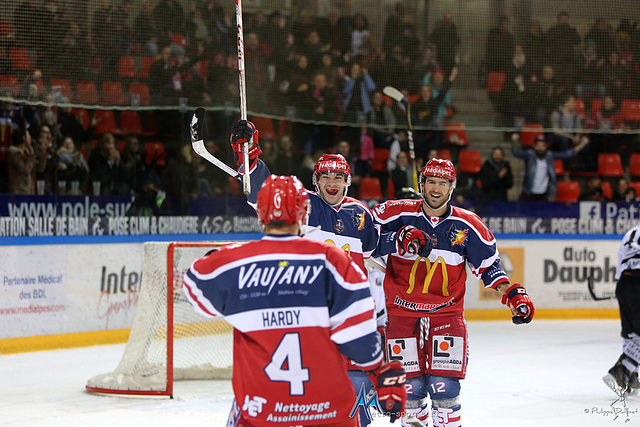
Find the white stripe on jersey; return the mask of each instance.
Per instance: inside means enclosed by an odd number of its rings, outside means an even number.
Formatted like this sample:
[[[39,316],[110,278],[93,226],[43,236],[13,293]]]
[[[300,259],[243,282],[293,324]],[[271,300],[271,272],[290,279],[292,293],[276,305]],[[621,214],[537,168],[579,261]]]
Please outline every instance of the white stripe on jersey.
[[[374,313],[371,317],[371,319],[375,319],[374,303],[372,298],[365,298],[360,300],[356,301],[348,306],[343,310],[341,312],[337,313],[330,317],[331,329],[335,329],[344,323],[348,319],[368,311],[374,311]]]
[[[206,298],[204,296],[202,292],[195,283],[185,274],[183,284],[183,292],[193,307],[200,313],[208,317],[221,316],[223,315],[215,309],[211,302]]]
[[[245,333],[286,328],[315,327],[321,327],[328,328],[330,325],[329,316],[327,307],[292,306],[294,307],[268,308],[245,311],[239,313],[225,316],[225,320],[241,332]]]
[[[405,217],[422,217],[426,219],[428,218],[421,212],[423,211],[402,211],[395,215],[388,217],[390,218],[384,219],[380,218],[379,216],[375,216],[375,219],[377,223],[384,224],[397,220],[398,218]]]

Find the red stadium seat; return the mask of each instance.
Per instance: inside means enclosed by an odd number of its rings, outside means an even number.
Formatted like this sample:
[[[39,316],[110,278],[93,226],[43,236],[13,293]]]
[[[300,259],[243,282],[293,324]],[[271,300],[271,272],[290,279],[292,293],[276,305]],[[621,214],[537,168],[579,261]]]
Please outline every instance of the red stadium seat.
[[[637,198],[640,194],[640,182],[638,181],[633,181],[629,182],[629,187],[633,188],[635,190],[636,196]]]
[[[458,170],[460,173],[465,172],[473,174],[479,173],[482,166],[482,162],[481,155],[480,151],[476,150],[462,150],[459,154],[459,161]]]
[[[601,99],[595,99],[592,101],[592,105],[591,109],[592,113],[596,113],[601,111],[601,108],[603,104],[603,100]]]
[[[11,91],[12,96],[16,97],[19,93],[20,89],[20,84],[17,76],[13,75],[0,75],[0,88],[3,90],[7,89]]]
[[[446,139],[447,143],[458,146],[467,146],[471,145],[467,137],[466,132],[465,124],[461,122],[454,122],[456,123],[451,123],[447,126],[446,135]]]
[[[636,179],[640,178],[640,153],[633,153],[630,155],[629,164],[629,172],[631,179],[636,178]]]
[[[251,120],[254,124],[259,132],[259,137],[260,139],[264,138],[272,140],[277,138],[277,136],[274,129],[273,122],[271,118],[256,116],[252,116]]]
[[[601,181],[601,186],[603,193],[604,198],[609,200],[613,198],[613,193],[611,183],[608,181]]]
[[[585,107],[584,102],[583,100],[579,98],[575,98],[575,106],[576,112],[581,119],[584,120],[585,118]]]
[[[623,120],[627,121],[636,122],[640,122],[640,100],[632,100],[626,99],[622,100],[621,107],[621,112]]]
[[[79,103],[91,105],[97,105],[99,102],[99,97],[97,89],[95,83],[92,81],[77,81],[76,84],[76,101]]]
[[[72,109],[72,114],[73,114],[79,119],[82,126],[84,130],[86,130],[90,127],[91,119],[88,110],[83,108],[76,108]]]
[[[155,160],[157,166],[165,166],[165,159],[166,155],[164,146],[162,142],[156,141],[145,141],[146,162],[149,166]]]
[[[360,185],[360,198],[365,200],[370,199],[374,199],[378,200],[383,199],[383,196],[381,188],[381,184],[379,179],[374,177],[362,177]]]
[[[540,135],[544,135],[544,129],[542,124],[525,124],[522,131],[521,136],[521,147],[529,147],[533,145],[536,139]]]
[[[139,112],[135,111],[127,110],[121,112],[120,121],[120,125],[118,133],[120,135],[129,135],[134,134],[139,135],[142,133],[142,129]]]
[[[130,78],[134,78],[137,76],[137,72],[134,58],[131,56],[121,56],[119,60],[119,66],[118,73],[119,77]]]
[[[130,96],[134,94],[139,95],[140,99],[140,106],[146,106],[150,105],[150,93],[148,85],[144,83],[130,83],[129,88],[129,92]]]
[[[452,158],[451,151],[448,149],[439,149],[437,153],[438,158],[442,159],[451,160],[452,160]]]
[[[620,155],[617,153],[600,153],[598,156],[598,174],[603,177],[621,177],[624,175],[624,171]]]
[[[65,79],[57,78],[51,78],[50,83],[51,88],[58,86],[60,87],[62,96],[67,97],[70,101],[74,99],[73,94],[69,80]]]
[[[372,167],[372,171],[377,172],[388,172],[387,163],[389,158],[390,150],[383,148],[374,148],[374,156],[373,161],[371,167]]]
[[[12,71],[31,71],[32,67],[31,60],[29,56],[29,52],[27,48],[11,47],[9,49],[9,56],[12,66]]]
[[[557,190],[556,201],[561,202],[577,202],[579,198],[581,193],[580,186],[578,181],[574,180],[564,181],[562,180],[557,182]]]
[[[395,195],[396,189],[395,191],[395,186],[391,177],[388,178],[387,189],[387,199],[395,199]]]
[[[99,135],[107,133],[117,134],[118,130],[114,114],[112,110],[95,110],[95,118],[99,120],[94,130],[94,134]]]
[[[557,176],[560,176],[565,174],[566,173],[562,159],[555,159],[554,162],[555,172]]]
[[[141,60],[141,77],[144,78],[148,78],[149,70],[150,66],[156,61],[156,57],[142,57]]]
[[[108,81],[104,81],[102,85],[103,100],[105,105],[126,105],[126,97],[122,86],[120,82]]]
[[[489,93],[498,93],[502,91],[502,87],[506,78],[506,72],[488,72],[488,87],[487,89]]]

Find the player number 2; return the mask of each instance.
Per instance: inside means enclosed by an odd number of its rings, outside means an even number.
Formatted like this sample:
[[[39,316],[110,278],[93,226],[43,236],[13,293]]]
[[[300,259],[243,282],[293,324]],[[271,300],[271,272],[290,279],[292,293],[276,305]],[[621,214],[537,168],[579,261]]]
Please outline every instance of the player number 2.
[[[290,395],[304,395],[304,382],[309,381],[309,368],[303,368],[302,362],[299,333],[286,333],[283,337],[272,356],[270,363],[265,367],[264,371],[270,380],[276,382],[288,382],[290,386]],[[286,362],[288,368],[284,368]]]

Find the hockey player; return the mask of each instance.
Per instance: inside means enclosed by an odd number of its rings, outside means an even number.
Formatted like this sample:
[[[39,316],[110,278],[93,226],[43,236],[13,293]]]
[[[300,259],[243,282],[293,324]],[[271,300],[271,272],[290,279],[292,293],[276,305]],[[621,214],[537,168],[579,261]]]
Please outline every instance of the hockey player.
[[[475,276],[480,277],[486,286],[502,293],[502,302],[512,310],[514,324],[529,323],[534,316],[534,307],[523,286],[511,283],[501,265],[494,236],[476,214],[449,204],[456,183],[456,171],[450,160],[434,159],[428,161],[422,169],[419,181],[422,200],[392,200],[376,206],[373,211],[375,220],[380,226],[380,243],[377,255],[388,255],[384,285],[389,320],[386,331],[388,361],[402,361],[408,376],[407,385],[408,391],[407,412],[412,413],[426,425],[429,415],[427,396],[431,398],[433,425],[439,427],[455,427],[461,425],[459,396],[460,386],[459,380],[465,377],[467,365],[467,330],[463,311],[467,264]]]
[[[333,245],[301,238],[310,205],[307,192],[298,178],[272,175],[264,183],[257,196],[258,219],[265,236],[259,241],[225,247],[194,262],[184,277],[184,292],[196,310],[208,316],[223,315],[234,328],[233,385],[236,405],[232,409],[229,425],[246,427],[273,425],[316,425],[342,427],[358,427],[358,419],[350,416],[355,403],[355,392],[347,375],[342,355],[346,356],[367,372],[377,389],[379,402],[394,418],[403,410],[406,398],[405,375],[400,363],[384,364],[380,340],[373,315],[374,305],[364,273],[344,252]]]
[[[638,283],[640,279],[640,225],[636,225],[624,235],[617,253],[616,284],[615,294],[618,301],[621,320],[621,335],[623,339],[622,353],[618,360],[603,379],[608,386],[621,397],[631,394],[637,394],[640,390],[640,383],[638,379],[638,367],[640,363],[640,295]]]
[[[331,243],[349,254],[362,270],[366,272],[364,259],[369,258],[378,245],[378,233],[373,222],[373,217],[368,207],[358,200],[345,195],[351,182],[351,168],[345,158],[338,154],[326,154],[321,156],[315,165],[312,180],[315,190],[309,192],[311,210],[308,226],[314,229],[305,236],[308,238]],[[243,173],[242,154],[244,142],[250,141],[249,151],[251,182],[251,194],[247,196],[248,203],[255,208],[257,190],[270,173],[266,165],[258,157],[261,152],[259,145],[258,131],[252,122],[240,120],[232,125],[231,144],[237,160],[238,170]],[[357,392],[363,383],[368,391],[372,388],[365,373],[352,366],[348,371]],[[383,303],[376,306],[378,325],[382,334],[387,319]],[[376,302],[384,302],[384,295],[381,287],[372,286],[371,290]],[[361,420],[363,427],[370,423],[361,410]]]

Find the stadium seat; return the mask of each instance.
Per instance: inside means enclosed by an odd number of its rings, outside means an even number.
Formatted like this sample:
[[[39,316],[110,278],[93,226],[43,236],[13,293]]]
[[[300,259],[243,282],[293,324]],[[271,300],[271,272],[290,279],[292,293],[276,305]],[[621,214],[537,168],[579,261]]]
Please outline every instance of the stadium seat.
[[[564,168],[563,160],[561,159],[555,159],[554,162],[555,172],[557,176],[560,176],[565,174],[566,172]]]
[[[446,135],[446,139],[447,143],[458,146],[467,146],[471,145],[467,138],[465,124],[461,122],[454,122],[456,123],[451,123],[447,126]]]
[[[575,106],[576,112],[581,119],[582,120],[586,119],[585,118],[585,107],[584,102],[583,100],[579,98],[575,98]]]
[[[126,97],[122,86],[120,82],[106,81],[102,83],[103,104],[108,105],[126,105]]]
[[[630,155],[629,164],[629,174],[632,179],[640,179],[640,153],[633,153]]]
[[[128,78],[134,78],[137,76],[137,72],[134,58],[131,56],[121,56],[119,59],[119,66],[118,73],[119,77]]]
[[[387,163],[389,158],[390,150],[385,148],[374,148],[374,156],[373,161],[371,166],[373,172],[388,172]]]
[[[90,105],[97,105],[99,102],[99,97],[97,89],[95,83],[92,81],[77,81],[76,84],[76,100],[78,103]]]
[[[27,48],[13,47],[9,47],[9,56],[12,66],[12,71],[31,71],[32,67],[31,60],[29,56],[29,52]]]
[[[55,78],[51,78],[50,83],[51,88],[58,86],[60,87],[62,96],[67,97],[70,101],[74,99],[73,94],[69,80],[65,79]]]
[[[448,149],[439,149],[437,153],[438,158],[442,159],[451,160],[452,160],[452,158],[451,151]]]
[[[458,172],[462,173],[464,172],[474,174],[478,174],[482,166],[482,162],[481,155],[480,151],[476,150],[462,150],[459,154],[459,159]]]
[[[603,104],[603,100],[601,99],[595,99],[592,101],[591,112],[593,113],[597,113],[601,111],[601,108]]]
[[[488,72],[488,85],[487,89],[489,93],[498,93],[502,91],[502,87],[506,78],[506,72]]]
[[[557,182],[557,190],[556,201],[561,202],[577,202],[580,196],[581,192],[579,183],[577,180],[573,180],[565,181],[562,180]]]
[[[629,183],[629,187],[634,188],[636,195],[636,197],[640,197],[640,182],[638,181],[632,181],[630,182]]]
[[[95,110],[95,118],[99,120],[94,130],[94,134],[99,135],[107,133],[117,134],[118,130],[114,114],[112,110]]]
[[[235,196],[239,196],[242,194],[241,189],[240,182],[237,178],[230,176],[228,178],[228,194]]]
[[[640,122],[640,100],[634,100],[626,99],[622,100],[621,107],[621,114],[624,121],[631,122]]]
[[[141,60],[141,72],[140,76],[143,78],[148,78],[149,70],[150,66],[156,61],[156,57],[142,57]]]
[[[146,160],[145,158],[147,164],[149,165],[153,164],[154,159],[157,166],[166,166],[165,159],[166,155],[164,145],[162,142],[156,141],[145,141]]]
[[[2,90],[9,89],[14,97],[18,96],[20,89],[20,84],[17,76],[13,75],[0,75],[0,87]]]
[[[272,140],[276,139],[277,135],[275,133],[273,124],[273,120],[270,118],[258,116],[252,116],[250,120],[253,122],[259,132],[259,137],[260,139],[264,138]]]
[[[372,199],[379,200],[383,199],[380,180],[378,178],[368,177],[362,177],[360,185],[360,199],[366,199],[364,200]]]
[[[621,156],[617,153],[600,153],[598,156],[598,174],[602,177],[622,177],[624,174],[624,169],[622,165]]]
[[[4,20],[0,20],[0,38],[7,38],[11,37],[13,32],[12,25],[11,21],[10,20],[2,19]]]
[[[391,177],[388,178],[387,187],[387,199],[395,199],[395,195],[396,189],[395,191],[395,186]]]
[[[135,94],[139,95],[140,99],[140,106],[146,106],[150,105],[150,93],[148,85],[144,83],[130,83],[129,88],[129,95]]]
[[[120,124],[118,132],[119,135],[132,135],[130,134],[141,135],[142,133],[142,129],[140,117],[139,113],[136,111],[126,110],[121,112],[120,120]]]
[[[539,135],[544,135],[544,129],[542,124],[524,124],[521,134],[521,147],[531,147],[534,143],[536,139]]]

